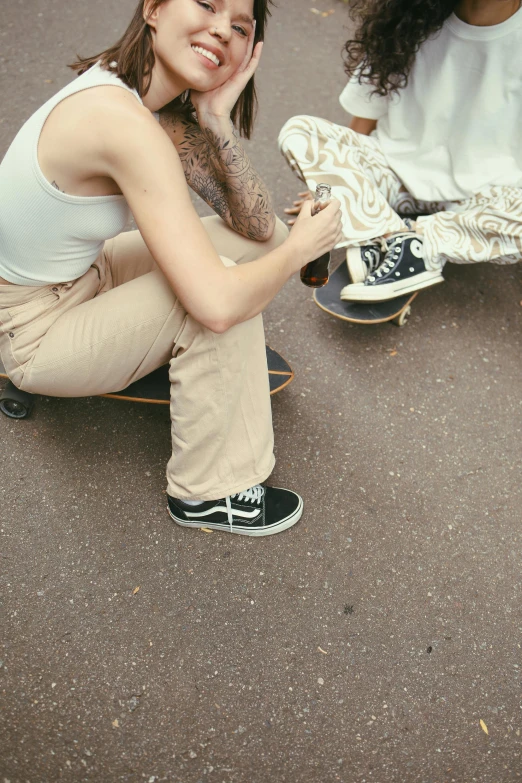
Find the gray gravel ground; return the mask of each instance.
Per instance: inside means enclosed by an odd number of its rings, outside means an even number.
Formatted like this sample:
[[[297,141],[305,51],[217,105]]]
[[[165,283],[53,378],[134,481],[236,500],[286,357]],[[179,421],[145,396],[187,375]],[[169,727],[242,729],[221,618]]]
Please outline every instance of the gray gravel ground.
[[[485,265],[446,268],[446,283],[419,295],[409,326],[350,327],[319,312],[298,280],[292,281],[266,311],[267,340],[285,354],[296,370],[295,382],[273,400],[278,462],[272,482],[302,491],[307,511],[296,529],[259,541],[177,529],[165,514],[164,467],[169,451],[168,413],[160,406],[129,405],[105,399],[41,399],[31,420],[19,423],[0,418],[2,518],[1,590],[3,598],[0,683],[0,783],[110,782],[316,783],[511,783],[522,779],[521,622],[521,269]],[[279,214],[297,189],[276,150],[277,131],[290,115],[305,112],[345,120],[336,98],[343,84],[340,51],[348,19],[345,6],[333,0],[313,0],[317,10],[336,12],[322,18],[304,0],[280,0],[271,25],[260,75],[261,110],[252,154],[274,193]],[[0,33],[0,155],[24,119],[71,77],[64,66],[78,52],[98,51],[123,29],[134,0],[18,0],[3,6]]]

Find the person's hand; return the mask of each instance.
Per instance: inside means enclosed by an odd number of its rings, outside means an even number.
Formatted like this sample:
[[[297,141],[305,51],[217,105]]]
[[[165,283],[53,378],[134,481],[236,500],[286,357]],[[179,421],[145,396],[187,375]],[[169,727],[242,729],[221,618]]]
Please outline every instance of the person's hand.
[[[298,215],[305,201],[313,199],[313,194],[309,191],[298,192],[298,198],[293,203],[293,207],[287,208],[283,211],[289,215]],[[292,218],[287,220],[287,224],[292,227],[295,223],[297,219]]]
[[[312,215],[313,200],[305,199],[303,203],[298,216],[287,240],[285,240],[294,246],[295,267],[294,271],[298,271],[304,265],[330,251],[343,238],[340,203],[337,199],[333,199],[316,214]]]
[[[191,101],[196,111],[200,125],[211,125],[214,119],[222,120],[229,117],[238,99],[255,72],[259,64],[263,46],[263,42],[258,42],[254,49],[255,22],[248,39],[246,55],[242,63],[236,71],[226,82],[216,89],[204,92],[192,90],[190,94]]]

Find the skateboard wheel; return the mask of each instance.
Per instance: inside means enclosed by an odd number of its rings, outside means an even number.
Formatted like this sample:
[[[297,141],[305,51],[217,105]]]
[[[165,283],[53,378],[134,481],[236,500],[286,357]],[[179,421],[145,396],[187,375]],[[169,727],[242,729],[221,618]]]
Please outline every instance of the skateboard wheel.
[[[393,321],[399,328],[405,326],[411,314],[411,306],[407,306]]]
[[[32,410],[34,403],[33,395],[17,389],[10,381],[0,395],[0,411],[9,418],[16,419],[22,419],[28,417]]]

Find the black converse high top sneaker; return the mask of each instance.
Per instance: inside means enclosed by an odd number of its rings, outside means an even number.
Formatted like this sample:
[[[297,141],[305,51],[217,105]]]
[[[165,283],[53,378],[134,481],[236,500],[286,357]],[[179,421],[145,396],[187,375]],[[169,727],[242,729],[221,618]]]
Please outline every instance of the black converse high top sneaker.
[[[364,302],[383,301],[395,298],[444,281],[439,268],[431,270],[426,267],[423,250],[423,239],[412,231],[391,236],[387,241],[387,250],[383,263],[362,283],[358,283],[346,286],[342,289],[340,297],[343,300]]]

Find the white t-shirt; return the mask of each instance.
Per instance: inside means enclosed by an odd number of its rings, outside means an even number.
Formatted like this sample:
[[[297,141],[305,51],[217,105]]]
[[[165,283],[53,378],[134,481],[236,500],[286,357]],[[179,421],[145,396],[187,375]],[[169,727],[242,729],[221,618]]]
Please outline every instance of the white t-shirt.
[[[464,199],[492,185],[522,187],[522,8],[505,22],[492,26],[471,26],[452,14],[439,32],[424,43],[417,54],[406,88],[391,96],[371,96],[372,87],[366,84],[359,85],[353,76],[339,98],[343,108],[352,115],[378,120],[376,135],[388,163],[414,197],[427,201],[454,201]]]

